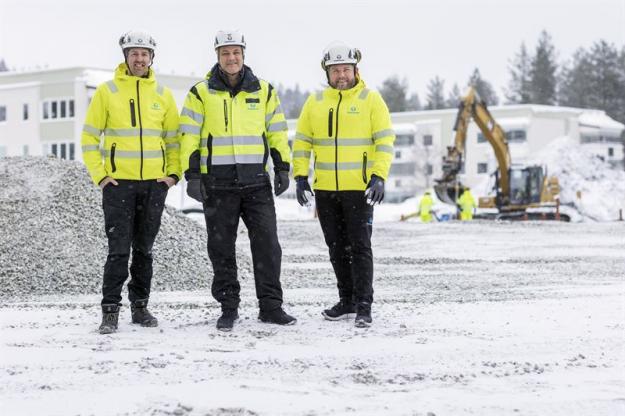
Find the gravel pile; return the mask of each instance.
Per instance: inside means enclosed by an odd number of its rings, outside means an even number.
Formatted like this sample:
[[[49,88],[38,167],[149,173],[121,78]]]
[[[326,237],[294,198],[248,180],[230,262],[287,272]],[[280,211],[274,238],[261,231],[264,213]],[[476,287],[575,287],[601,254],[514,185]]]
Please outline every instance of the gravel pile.
[[[0,293],[6,300],[17,297],[47,294],[77,294],[100,293],[103,268],[107,253],[107,246],[101,202],[101,191],[91,182],[84,165],[76,161],[66,161],[53,158],[13,157],[0,159]],[[212,269],[206,253],[206,231],[202,226],[167,206],[163,215],[161,228],[154,247],[154,269],[153,290],[192,290],[209,288],[212,277]],[[238,259],[241,275],[249,275],[250,265],[248,257],[244,255]]]

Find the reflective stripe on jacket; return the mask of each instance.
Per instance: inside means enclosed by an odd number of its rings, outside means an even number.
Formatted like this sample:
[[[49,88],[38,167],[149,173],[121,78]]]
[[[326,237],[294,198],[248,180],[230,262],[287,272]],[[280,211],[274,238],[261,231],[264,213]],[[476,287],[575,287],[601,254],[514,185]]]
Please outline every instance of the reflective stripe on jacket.
[[[234,90],[222,80],[219,68],[215,65],[205,80],[192,87],[186,98],[181,114],[180,134],[181,138],[181,164],[186,177],[203,174],[228,183],[246,184],[262,181],[266,182],[268,156],[272,157],[274,168],[288,171],[290,167],[290,152],[287,135],[287,123],[276,92],[270,84],[263,80],[256,78],[249,67],[244,66],[243,77],[238,87]]]
[[[171,90],[157,83],[151,68],[147,79],[129,75],[126,64],[122,63],[116,69],[114,79],[98,86],[87,111],[81,142],[84,162],[94,183],[98,184],[107,176],[117,179],[148,180],[174,175],[179,179],[181,174],[179,156],[180,146],[177,133],[179,120],[177,108]]]
[[[363,81],[359,80],[355,86],[348,90],[338,90],[330,87],[309,96],[303,108],[297,124],[297,130],[293,148],[294,176],[308,176],[311,155],[314,161],[314,175],[313,188],[319,190],[365,190],[373,173],[386,181],[393,156],[393,144],[395,138],[388,109],[380,94],[366,88]]]

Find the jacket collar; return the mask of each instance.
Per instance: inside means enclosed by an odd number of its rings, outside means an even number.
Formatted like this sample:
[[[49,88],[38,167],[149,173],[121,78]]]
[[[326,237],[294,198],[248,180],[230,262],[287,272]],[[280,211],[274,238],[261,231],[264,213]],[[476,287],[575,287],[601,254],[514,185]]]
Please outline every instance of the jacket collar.
[[[144,83],[151,83],[155,82],[155,76],[154,72],[151,67],[148,72],[148,77],[138,77],[130,74],[130,72],[126,63],[122,63],[118,65],[115,71],[115,76],[114,74],[115,79],[124,81],[129,80],[138,80]]]
[[[239,82],[236,87],[231,87],[226,80],[226,75],[221,70],[217,62],[212,68],[206,77],[208,80],[208,88],[221,91],[229,91],[232,95],[236,95],[239,91],[252,92],[258,91],[261,89],[259,80],[248,66],[244,65],[241,71],[241,77]]]

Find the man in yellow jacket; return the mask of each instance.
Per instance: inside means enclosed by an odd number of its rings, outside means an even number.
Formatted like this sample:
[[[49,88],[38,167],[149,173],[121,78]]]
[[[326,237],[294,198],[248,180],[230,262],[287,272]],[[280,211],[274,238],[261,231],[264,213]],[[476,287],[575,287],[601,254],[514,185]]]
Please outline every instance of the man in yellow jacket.
[[[275,209],[267,163],[270,156],[273,160],[275,196],[282,194],[289,187],[290,153],[287,136],[287,125],[276,91],[270,83],[256,77],[248,66],[244,65],[245,39],[240,31],[218,31],[214,46],[218,60],[205,79],[192,87],[186,98],[181,115],[181,163],[188,184],[187,194],[203,204],[208,237],[207,246],[214,273],[211,295],[221,304],[222,314],[217,321],[217,330],[230,331],[239,317],[240,285],[238,281],[235,248],[239,218],[243,219],[249,233],[259,309],[259,319],[264,322],[285,325],[295,324],[296,320],[282,309],[283,298],[280,280],[281,262],[281,248],[278,241]]]
[[[384,196],[384,184],[389,171],[393,155],[394,134],[388,109],[379,93],[368,89],[359,76],[357,65],[361,57],[360,51],[338,41],[324,50],[322,63],[329,85],[326,89],[309,96],[303,108],[298,122],[293,151],[298,203],[306,205],[312,192],[308,180],[311,155],[314,161],[314,180],[315,200],[320,222],[337,280],[339,302],[331,308],[323,311],[322,315],[330,321],[355,317],[355,326],[368,327],[372,321],[371,317],[373,266],[371,243],[373,216],[373,205],[381,203]]]
[[[427,223],[431,222],[433,218],[432,213],[433,200],[429,191],[426,191],[420,201],[419,206],[419,212],[420,218],[423,223]]]
[[[153,71],[150,67],[153,61],[156,43],[150,35],[141,31],[129,31],[118,40],[126,60],[116,68],[114,79],[98,86],[88,108],[81,141],[84,162],[94,183],[102,189],[105,226],[108,243],[108,254],[103,277],[102,321],[99,332],[106,335],[117,330],[122,287],[128,276],[129,253],[132,246],[131,279],[128,286],[132,315],[132,322],[151,327],[157,326],[157,320],[147,309],[152,277],[152,247],[159,229],[168,189],[175,184],[180,176],[179,145],[177,132],[179,124],[178,110],[170,90],[157,82]]]
[[[470,191],[468,187],[464,189],[464,190],[460,197],[458,198],[457,203],[459,206],[461,211],[460,213],[460,217],[462,221],[469,221],[473,219],[473,216],[476,205],[475,199]]]

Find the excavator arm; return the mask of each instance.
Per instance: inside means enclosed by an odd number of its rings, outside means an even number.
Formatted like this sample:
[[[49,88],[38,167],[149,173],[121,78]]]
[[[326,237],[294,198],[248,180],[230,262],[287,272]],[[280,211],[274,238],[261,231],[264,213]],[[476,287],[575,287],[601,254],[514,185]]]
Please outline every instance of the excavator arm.
[[[511,161],[505,133],[502,128],[498,125],[488,110],[486,105],[479,97],[474,88],[470,87],[467,94],[460,103],[454,128],[455,132],[454,146],[447,147],[448,154],[443,158],[442,177],[434,187],[436,194],[441,201],[455,205],[458,196],[465,188],[457,178],[462,168],[469,122],[473,119],[494,151],[498,166],[498,181],[497,185],[498,205],[504,205],[509,203],[510,193],[510,185],[509,176]]]

